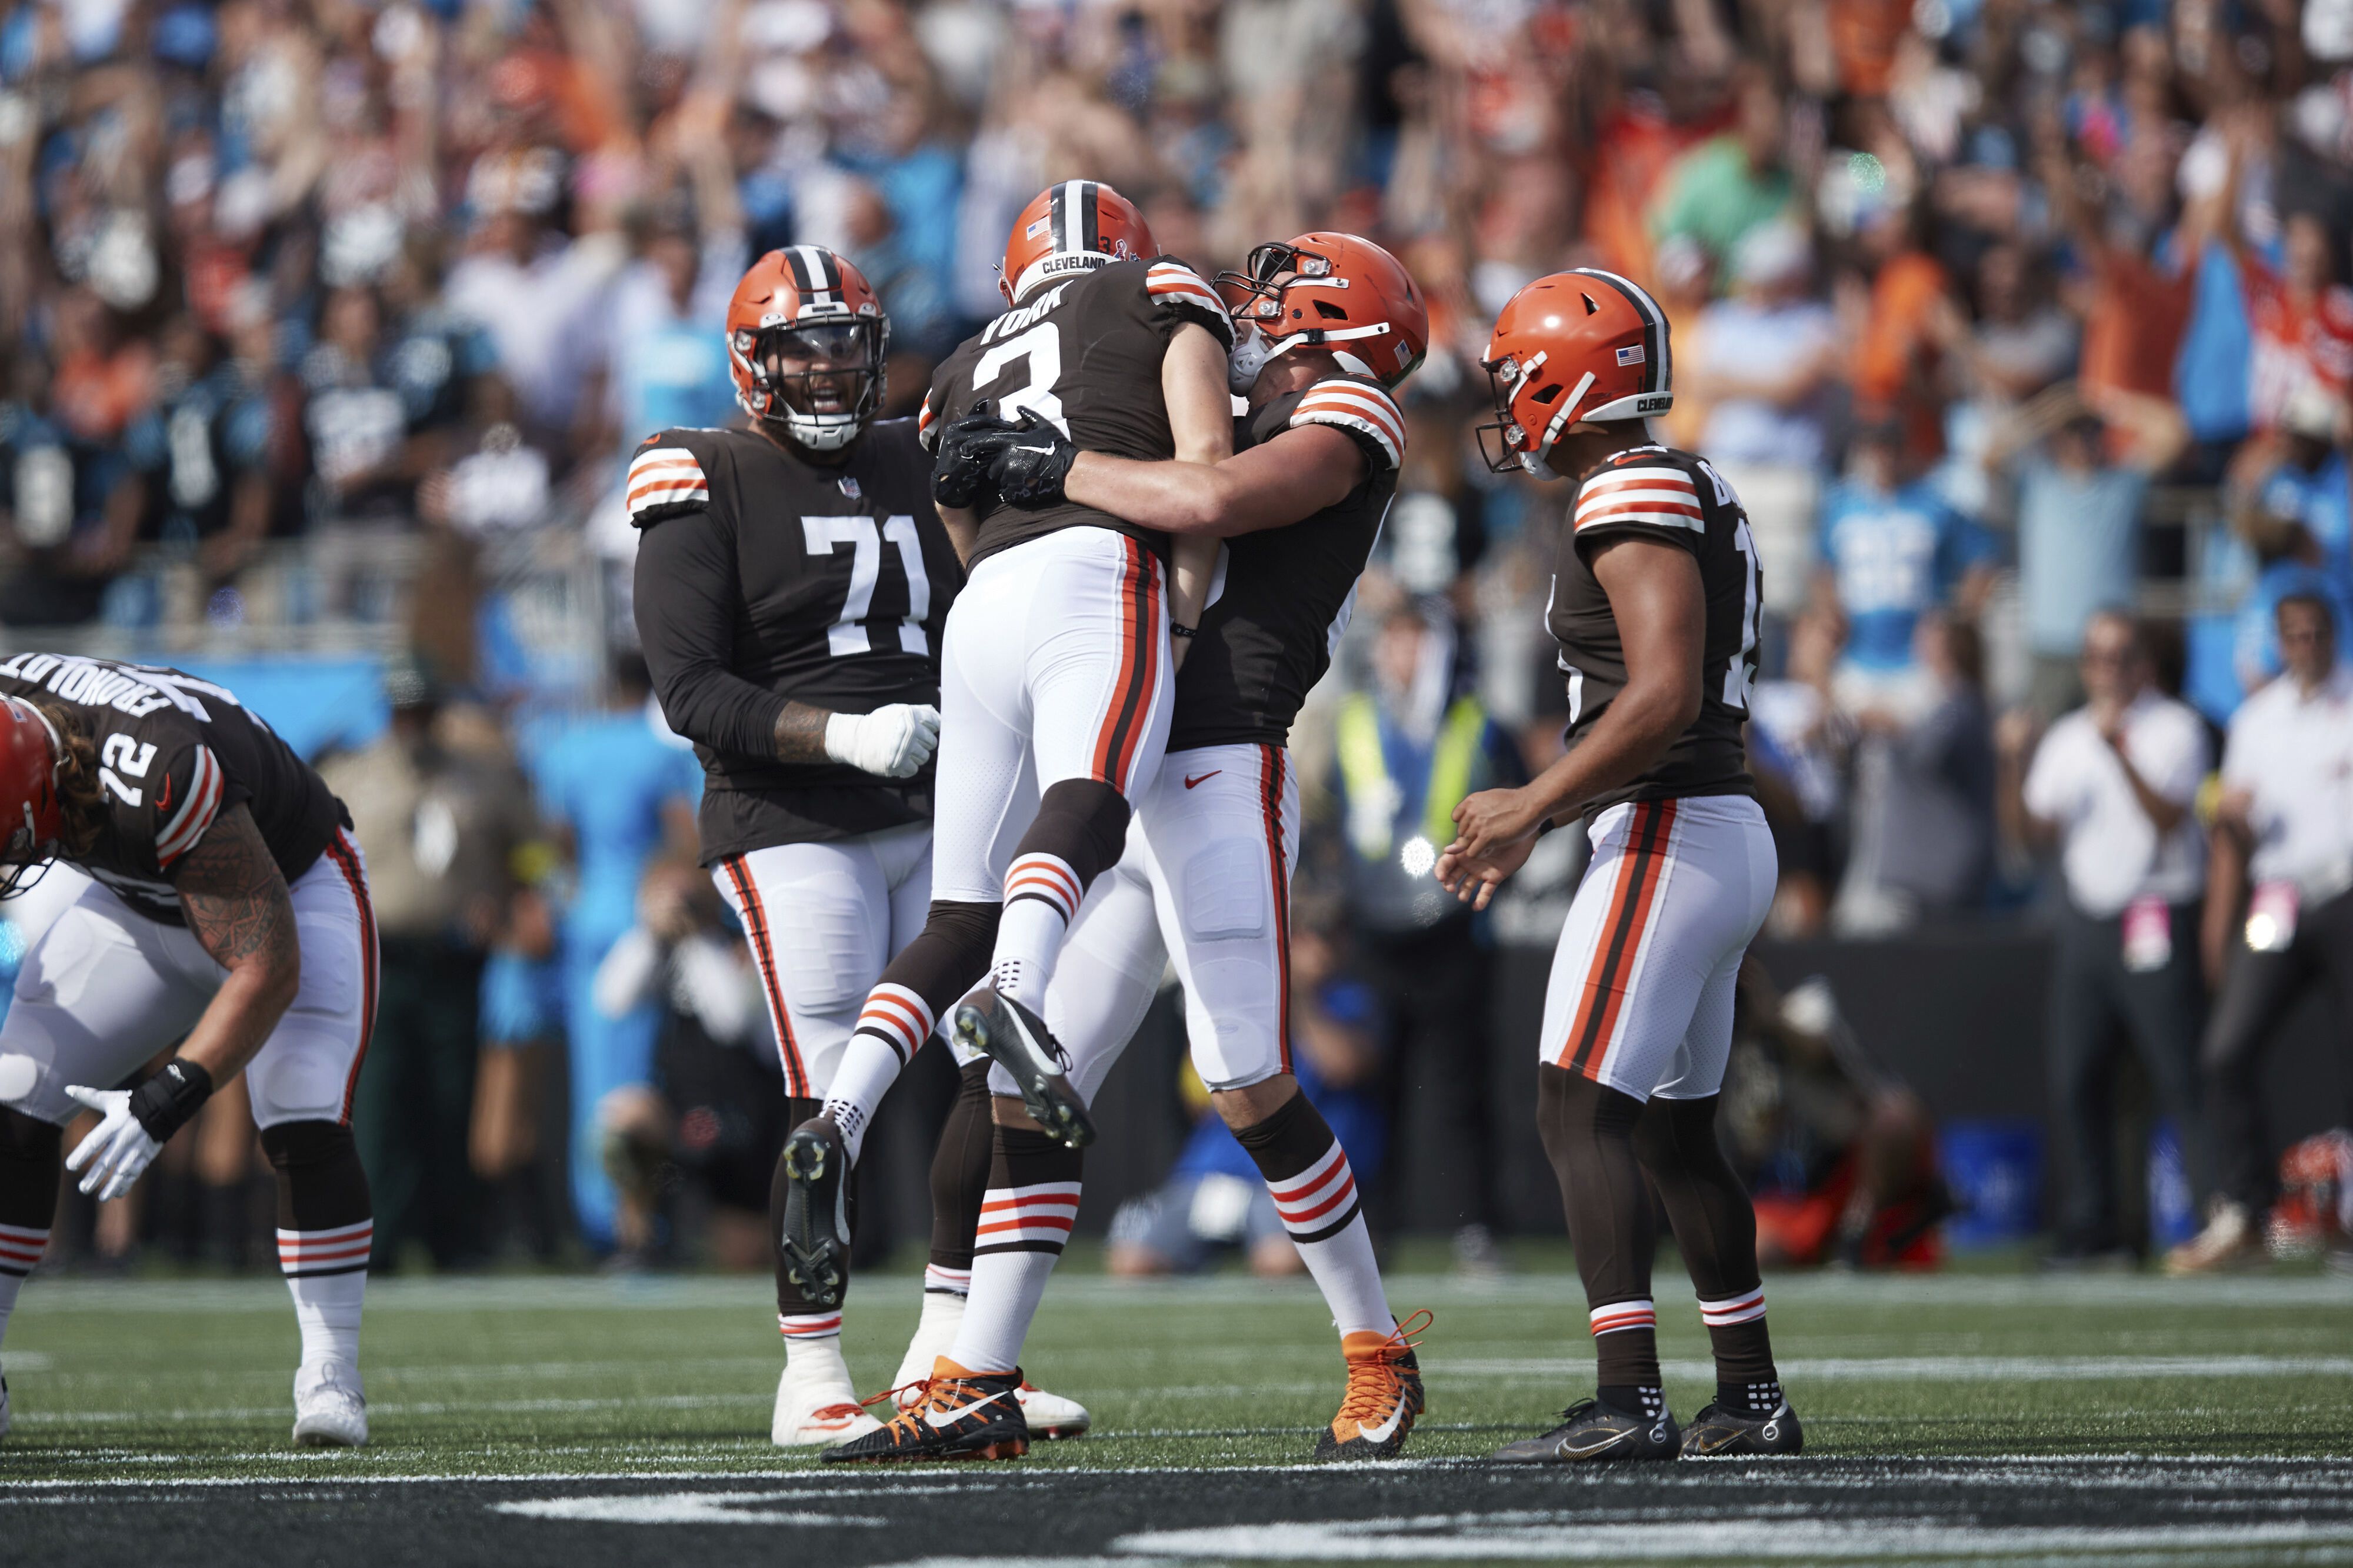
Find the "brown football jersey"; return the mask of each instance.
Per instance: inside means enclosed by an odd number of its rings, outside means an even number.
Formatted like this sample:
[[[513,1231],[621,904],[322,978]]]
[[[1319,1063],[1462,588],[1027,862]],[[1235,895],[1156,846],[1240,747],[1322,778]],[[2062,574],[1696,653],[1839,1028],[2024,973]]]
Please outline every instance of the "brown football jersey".
[[[1215,290],[1185,264],[1166,258],[1117,262],[1039,289],[956,349],[939,367],[918,417],[927,449],[935,447],[938,431],[987,398],[992,413],[1010,420],[1030,412],[1058,427],[1082,448],[1140,461],[1169,460],[1175,452],[1160,372],[1168,342],[1186,323],[1201,324],[1230,349],[1232,329]],[[1099,526],[1129,534],[1165,556],[1166,535],[1066,500],[1036,512],[998,506],[982,514],[972,563],[1009,546],[1073,526]]]
[[[841,838],[930,818],[932,771],[892,781],[836,763],[786,763],[774,759],[774,722],[787,700],[860,714],[893,703],[937,703],[941,637],[964,571],[929,500],[929,462],[910,419],[872,424],[836,466],[809,463],[752,429],[666,430],[648,438],[632,462],[628,492],[632,520],[641,531],[633,605],[641,642],[668,723],[694,744],[707,777],[700,820],[705,861],[776,844]]]
[[[103,817],[89,852],[65,858],[121,896],[133,910],[164,924],[185,923],[171,875],[221,813],[245,803],[279,870],[290,885],[313,865],[349,815],[326,784],[270,728],[224,687],[173,669],[79,656],[25,652],[0,662],[0,694],[58,705],[97,748]]]
[[[1240,423],[1237,447],[1260,445],[1293,427],[1317,423],[1340,429],[1356,440],[1366,458],[1364,478],[1341,501],[1292,525],[1240,535],[1227,542],[1195,642],[1177,677],[1169,751],[1237,742],[1283,745],[1306,695],[1325,671],[1353,608],[1356,587],[1395,495],[1406,438],[1404,420],[1389,393],[1376,381],[1335,373],[1310,386],[1272,398]]]
[[[1569,523],[1561,535],[1546,620],[1560,647],[1559,667],[1567,679],[1569,714],[1567,744],[1573,750],[1626,684],[1624,652],[1614,612],[1590,565],[1596,549],[1613,540],[1637,536],[1688,551],[1699,565],[1704,599],[1702,705],[1695,720],[1641,777],[1587,804],[1591,812],[1625,801],[1753,793],[1741,731],[1757,666],[1762,591],[1756,549],[1746,513],[1731,488],[1704,458],[1662,447],[1646,446],[1618,454],[1580,478]]]

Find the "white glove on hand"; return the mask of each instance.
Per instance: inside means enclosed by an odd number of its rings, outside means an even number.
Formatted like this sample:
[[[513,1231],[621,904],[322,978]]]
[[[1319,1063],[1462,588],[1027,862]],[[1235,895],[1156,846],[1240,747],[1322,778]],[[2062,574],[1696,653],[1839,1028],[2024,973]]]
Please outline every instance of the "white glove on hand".
[[[828,719],[825,750],[830,759],[884,778],[912,777],[929,760],[936,747],[941,718],[937,709],[929,705],[892,704],[863,715],[835,713]]]
[[[68,1086],[69,1096],[102,1115],[103,1121],[77,1145],[64,1163],[68,1172],[80,1173],[88,1166],[78,1190],[108,1202],[127,1193],[159,1152],[160,1146],[130,1110],[132,1093],[127,1090],[98,1090],[78,1086]]]

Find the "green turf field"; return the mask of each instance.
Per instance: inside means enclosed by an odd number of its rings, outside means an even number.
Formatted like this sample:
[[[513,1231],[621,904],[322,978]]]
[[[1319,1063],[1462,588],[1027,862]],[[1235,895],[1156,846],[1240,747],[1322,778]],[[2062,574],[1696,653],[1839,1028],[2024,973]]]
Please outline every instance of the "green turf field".
[[[361,1453],[299,1454],[287,1446],[295,1330],[282,1287],[273,1280],[31,1281],[0,1352],[15,1397],[16,1430],[0,1447],[0,1501],[71,1499],[103,1482],[179,1489],[203,1483],[542,1477],[565,1488],[480,1507],[561,1510],[583,1482],[762,1479],[785,1492],[712,1492],[738,1510],[807,1484],[907,1500],[943,1485],[1042,1485],[1052,1470],[1132,1470],[1163,1487],[1171,1469],[1294,1466],[1341,1391],[1337,1350],[1312,1288],[1238,1278],[1137,1286],[1078,1273],[1057,1283],[1030,1348],[1031,1377],[1092,1406],[1096,1432],[1004,1466],[827,1475],[764,1440],[779,1355],[765,1281],[715,1278],[393,1279],[372,1289],[364,1354],[375,1444]],[[2343,1528],[2245,1561],[2353,1562],[2353,1465],[2275,1465],[2353,1455],[2353,1280],[2306,1274],[2197,1281],[1959,1274],[1907,1278],[1779,1277],[1767,1284],[1777,1353],[1809,1433],[1809,1456],[1772,1473],[1857,1494],[1857,1477],[1944,1474],[1990,1486],[2000,1466],[2088,1464],[2130,1512],[2125,1458],[2233,1498],[2242,1477],[2255,1521],[2279,1513],[2263,1485],[2344,1508]],[[1393,1302],[1436,1312],[1422,1349],[1430,1407],[1408,1452],[1429,1463],[1400,1468],[1452,1490],[1488,1486],[1494,1472],[1473,1462],[1502,1441],[1534,1430],[1591,1382],[1584,1310],[1573,1275],[1521,1275],[1485,1289],[1428,1275],[1398,1277]],[[916,1277],[866,1276],[854,1292],[847,1349],[861,1385],[882,1387],[916,1316]],[[1687,1293],[1661,1279],[1661,1318],[1671,1404],[1688,1414],[1711,1394],[1704,1337]],[[1145,1526],[1202,1524],[1182,1493]],[[1868,1542],[1888,1561],[1942,1561],[1881,1537]],[[1293,1511],[1320,1518],[1320,1471]],[[2186,1561],[2237,1561],[2212,1541]],[[2017,1560],[2082,1561],[2074,1549]],[[1803,1556],[1852,1557],[1819,1542]],[[13,1511],[0,1507],[0,1560]],[[1663,1521],[1653,1498],[1631,1512]]]
[[[2353,1282],[2316,1277],[2196,1281],[1933,1277],[1775,1279],[1767,1286],[1776,1350],[1817,1452],[1843,1455],[2137,1452],[2316,1455],[2353,1453]],[[763,1280],[689,1279],[382,1280],[372,1289],[363,1352],[375,1446],[335,1464],[365,1473],[566,1470],[628,1463],[773,1469],[781,1457],[763,1440],[780,1352]],[[272,1280],[105,1283],[38,1279],[27,1288],[0,1354],[15,1394],[16,1429],[4,1452],[8,1479],[84,1477],[143,1464],[187,1477],[314,1473],[322,1461],[285,1449],[296,1335],[283,1287]],[[1176,1465],[1300,1459],[1341,1391],[1337,1348],[1312,1287],[1234,1278],[1141,1286],[1082,1275],[1058,1283],[1029,1348],[1032,1379],[1086,1402],[1098,1424],[1088,1440],[1039,1449],[1038,1464]],[[1419,1454],[1472,1456],[1532,1428],[1591,1384],[1584,1308],[1573,1279],[1519,1277],[1489,1290],[1410,1275],[1392,1287],[1398,1310],[1427,1304],[1437,1316],[1422,1344],[1431,1406],[1411,1446]],[[915,1319],[918,1281],[897,1275],[860,1281],[845,1345],[862,1387],[884,1387]],[[1694,1411],[1713,1389],[1696,1310],[1662,1284],[1661,1331],[1672,1405]]]

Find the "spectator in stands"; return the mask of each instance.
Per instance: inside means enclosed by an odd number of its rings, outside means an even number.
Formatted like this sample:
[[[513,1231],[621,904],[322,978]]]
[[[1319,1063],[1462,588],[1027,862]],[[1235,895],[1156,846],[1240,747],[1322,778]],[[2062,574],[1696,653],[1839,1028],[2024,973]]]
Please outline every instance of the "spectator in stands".
[[[518,889],[517,856],[537,835],[527,787],[511,758],[459,747],[443,723],[443,698],[422,666],[405,658],[385,671],[390,729],[365,748],[324,761],[320,773],[351,811],[356,833],[368,845],[370,886],[381,953],[376,1021],[353,1115],[375,1205],[376,1268],[395,1268],[410,1243],[421,1243],[439,1268],[475,1264],[482,1258],[481,1196],[469,1156],[476,1078],[481,974],[488,950],[506,934]]]
[[[2136,1250],[2119,1226],[2115,1079],[2119,1036],[2128,1038],[2181,1142],[2191,1189],[2201,1202],[2213,1187],[2212,1162],[2198,1091],[2197,1053],[2206,999],[2197,953],[2205,878],[2203,837],[2195,816],[2196,796],[2211,764],[2203,721],[2191,708],[2159,692],[2141,630],[2123,610],[2099,612],[2085,632],[2081,666],[2087,704],[2060,718],[2036,745],[2031,710],[2006,713],[1999,732],[2004,828],[2021,844],[2059,854],[2062,881],[2046,1043],[2063,1176],[2059,1239],[2052,1261],[2076,1266],[2133,1257]]]
[[[1198,1272],[1229,1246],[1241,1248],[1253,1273],[1270,1277],[1298,1274],[1304,1267],[1251,1160],[1208,1105],[1206,1093],[1187,1063],[1182,1073],[1181,1093],[1198,1114],[1196,1126],[1162,1186],[1124,1205],[1113,1223],[1107,1268],[1115,1275],[1141,1276]],[[1332,1127],[1360,1184],[1377,1184],[1390,1134],[1378,1090],[1382,1022],[1376,991],[1348,971],[1346,923],[1333,902],[1310,897],[1293,901],[1291,942],[1293,1068],[1308,1098]]]
[[[1833,912],[1834,929],[1845,935],[1874,935],[1908,928],[1922,921],[1975,910],[1982,905],[1992,867],[1994,785],[1990,721],[1984,690],[1982,644],[1973,625],[1932,613],[1920,617],[1914,637],[1925,690],[1919,705],[1908,714],[1878,708],[1860,714],[1854,847]]]
[[[1730,265],[1741,241],[1755,227],[1781,216],[1790,207],[1796,189],[1785,153],[1786,111],[1782,99],[1766,72],[1752,70],[1744,73],[1736,94],[1736,116],[1733,129],[1687,152],[1663,176],[1650,224],[1654,241],[1691,237],[1702,247],[1722,279],[1731,278]]]
[[[0,621],[21,626],[76,625],[95,617],[107,583],[121,564],[121,552],[135,530],[138,492],[124,483],[127,463],[118,448],[79,438],[55,408],[47,363],[37,353],[20,353],[12,368],[12,396],[0,409],[0,470],[9,482],[0,497],[8,527],[10,570],[0,588]]]
[[[1731,256],[1734,293],[1700,312],[1689,345],[1678,343],[1678,400],[1694,395],[1706,410],[1698,445],[1739,494],[1752,524],[1768,607],[1778,616],[1797,610],[1813,558],[1811,535],[1825,459],[1825,423],[1840,348],[1833,312],[1809,294],[1812,255],[1805,232],[1786,218],[1750,226]]]
[[[2288,1015],[2308,994],[2321,988],[2342,1015],[2353,1009],[2353,669],[2340,664],[2330,607],[2316,595],[2295,595],[2281,599],[2276,611],[2283,674],[2254,694],[2232,720],[2210,862],[2201,953],[2210,983],[2220,988],[2200,1053],[2221,1183],[2205,1229],[2168,1256],[2168,1271],[2195,1274],[2261,1258],[2275,1174],[2261,1108],[2260,1066]]]
[[[2100,394],[2094,405],[2069,383],[2052,388],[2022,405],[1996,429],[1984,456],[1989,470],[2010,473],[2016,481],[2019,575],[2031,664],[2030,701],[2047,719],[2079,705],[2082,695],[2076,663],[2084,632],[2097,609],[2133,602],[2140,574],[2142,516],[2151,481],[2181,454],[2188,438],[2180,413],[2168,402],[2113,391]]]
[[[1859,426],[1852,441],[1846,472],[1823,498],[1815,595],[1843,616],[1849,634],[1836,676],[1840,706],[1853,714],[1883,710],[1900,717],[1918,713],[1932,696],[1915,656],[1915,631],[1922,616],[1943,607],[1973,621],[1981,610],[1992,581],[1994,545],[1984,531],[1957,512],[1907,459],[1901,427],[1890,419]]]
[[[1345,698],[1338,713],[1334,789],[1346,849],[1348,908],[1354,943],[1380,1002],[1394,1121],[1406,1106],[1433,1125],[1399,1131],[1437,1151],[1418,1205],[1454,1233],[1458,1263],[1482,1271],[1501,1267],[1492,1233],[1492,1163],[1479,1157],[1498,1129],[1488,1038],[1490,956],[1469,910],[1440,888],[1432,876],[1439,847],[1452,840],[1452,810],[1468,794],[1524,780],[1516,746],[1476,697],[1460,691],[1454,623],[1436,604],[1398,605],[1382,623],[1374,649],[1372,689]],[[1376,1189],[1394,1224],[1404,1194]]]
[[[1774,835],[1779,877],[1770,924],[1776,935],[1804,937],[1820,931],[1845,862],[1848,765],[1856,740],[1851,717],[1835,700],[1834,674],[1845,636],[1844,621],[1831,605],[1815,605],[1800,615],[1788,635],[1786,670],[1755,684],[1749,709],[1750,764]]]
[[[159,400],[127,432],[124,446],[136,497],[122,509],[136,519],[142,537],[164,541],[179,551],[194,551],[207,587],[229,580],[253,557],[270,530],[275,495],[268,462],[274,437],[274,412],[264,386],[256,384],[247,365],[222,357],[218,344],[194,317],[183,315],[165,326],[156,376]]]
[[[616,1195],[603,1159],[607,1098],[624,1102],[651,1084],[661,1012],[651,1000],[615,1016],[596,1005],[596,976],[612,945],[637,925],[639,889],[649,865],[659,858],[693,864],[697,841],[693,815],[702,774],[691,750],[660,724],[642,657],[626,653],[612,660],[606,710],[570,727],[539,761],[536,773],[543,810],[574,874],[575,889],[562,925],[564,1014],[570,1058],[572,1191],[582,1235],[600,1253],[620,1245]]]

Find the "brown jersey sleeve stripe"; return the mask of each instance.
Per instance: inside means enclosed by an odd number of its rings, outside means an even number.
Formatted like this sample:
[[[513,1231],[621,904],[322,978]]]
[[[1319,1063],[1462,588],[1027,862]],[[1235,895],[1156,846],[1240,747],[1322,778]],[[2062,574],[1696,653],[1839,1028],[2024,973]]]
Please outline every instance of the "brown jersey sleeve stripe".
[[[742,921],[761,977],[770,1010],[784,1071],[786,1092],[788,1098],[811,1098],[815,1094],[790,1025],[788,1011],[781,991],[770,933],[762,902],[743,855],[727,857],[721,862],[737,893]]]
[[[1638,957],[1675,814],[1674,801],[1640,802],[1633,808],[1628,843],[1608,916],[1603,923],[1595,972],[1589,976],[1561,1066],[1594,1077],[1622,1008],[1626,979]]]

